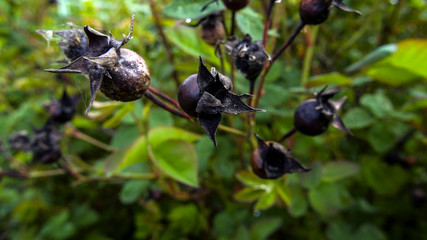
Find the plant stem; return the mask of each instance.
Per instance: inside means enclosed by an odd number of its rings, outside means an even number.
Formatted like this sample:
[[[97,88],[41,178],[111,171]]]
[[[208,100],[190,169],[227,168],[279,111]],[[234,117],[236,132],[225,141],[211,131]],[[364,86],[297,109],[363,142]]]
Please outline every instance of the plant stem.
[[[106,151],[108,151],[112,152],[116,150],[117,149],[113,147],[100,141],[89,136],[70,126],[65,132],[66,135],[85,141]]]
[[[219,125],[218,128],[219,129],[223,131],[231,133],[237,136],[244,137],[246,137],[246,133],[243,132],[234,128],[228,127],[229,126]]]
[[[262,44],[264,47],[265,49],[268,36],[268,31],[270,27],[270,20],[272,12],[273,7],[275,3],[275,0],[270,0],[270,3],[267,12],[266,20],[265,21],[263,35]]]
[[[236,11],[232,11],[232,20],[231,25],[230,36],[234,36],[235,28],[235,23]]]
[[[145,94],[146,97],[154,103],[160,107],[173,114],[182,118],[184,118],[189,120],[193,119],[190,116],[183,112],[177,109],[176,109],[162,101],[157,97],[149,90],[147,90]]]
[[[285,134],[278,140],[279,143],[282,142],[291,136],[297,131],[295,127],[294,127]]]
[[[271,64],[272,65],[282,53],[285,49],[286,50],[296,37],[301,31],[304,28],[305,24],[306,23],[300,22],[297,26],[296,28],[290,37],[281,47],[275,55],[273,56]]]
[[[180,82],[178,77],[178,73],[175,68],[174,65],[174,57],[170,46],[167,41],[165,34],[162,27],[161,20],[161,19],[157,11],[155,2],[154,0],[150,0],[150,6],[153,16],[155,23],[155,25],[161,38],[164,47],[169,61],[172,66],[172,76],[175,81],[177,88],[180,84]]]
[[[311,30],[308,34],[307,46],[308,45],[304,60],[302,72],[301,86],[305,86],[308,81],[308,80],[310,73],[311,65],[314,53],[315,43],[319,27],[318,25],[314,26],[313,25],[312,32]]]
[[[178,102],[174,99],[162,92],[158,90],[151,86],[149,86],[149,90],[153,93],[160,97],[161,98],[167,101],[179,109],[181,109],[181,108]]]

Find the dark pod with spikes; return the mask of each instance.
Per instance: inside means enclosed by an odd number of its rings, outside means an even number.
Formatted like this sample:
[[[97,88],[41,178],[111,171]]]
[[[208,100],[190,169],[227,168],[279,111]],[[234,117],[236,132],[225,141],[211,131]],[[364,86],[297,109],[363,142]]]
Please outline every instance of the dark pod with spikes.
[[[133,27],[134,15],[132,17],[130,33],[126,36],[124,36],[122,41],[116,40],[112,37],[101,33],[87,26],[83,27],[89,42],[89,46],[84,55],[78,58],[66,66],[56,69],[47,69],[46,71],[57,73],[81,73],[89,75],[90,82],[91,98],[88,106],[86,110],[86,115],[91,107],[96,95],[99,90],[112,100],[122,101],[126,102],[136,100],[142,97],[149,86],[150,80],[150,76],[148,68],[143,58],[136,53],[128,49],[122,48],[131,38]]]
[[[331,8],[336,7],[344,11],[360,14],[360,12],[356,10],[352,9],[344,4],[341,0],[301,0],[299,8],[299,12],[301,20],[304,24],[313,25],[320,24],[327,20],[329,16]]]
[[[71,120],[74,116],[76,112],[76,110],[75,106],[78,104],[79,100],[76,96],[72,97],[68,95],[65,89],[64,88],[62,97],[58,100],[54,100],[47,105],[45,107],[49,113],[50,115],[48,121],[48,123],[55,124],[62,124],[67,122]]]
[[[255,81],[261,72],[267,60],[271,60],[270,56],[265,50],[261,42],[259,41],[252,41],[252,37],[247,34],[244,38],[240,40],[233,44],[235,46],[231,49],[231,53],[235,58],[235,63],[236,67],[251,83],[251,93]]]
[[[202,127],[216,146],[215,134],[221,119],[221,113],[235,114],[247,112],[263,111],[264,110],[255,109],[242,102],[241,100],[252,96],[248,94],[237,95],[229,91],[233,88],[232,84],[229,78],[219,73],[213,67],[210,72],[203,63],[201,56],[200,58],[199,69],[198,74],[194,74],[183,81],[178,90],[178,101],[182,109],[189,115],[198,119]]]
[[[71,27],[71,29],[61,30],[54,30],[56,31],[48,30],[37,30],[36,32],[44,36],[53,34],[57,35],[61,37],[61,39],[58,43],[58,45],[66,56],[69,61],[73,61],[78,58],[84,55],[87,51],[89,46],[88,39],[83,30]]]
[[[222,0],[222,1],[227,8],[232,11],[238,11],[244,8],[248,5],[250,1],[248,0]],[[218,2],[218,0],[212,0],[206,4],[202,9],[201,11],[203,11],[211,4],[216,2],[217,4]]]
[[[268,141],[264,141],[256,135],[257,140],[258,144],[257,148],[253,152],[251,158],[251,166],[254,173],[261,178],[266,179],[276,179],[282,176],[287,173],[306,172],[311,169],[304,168],[300,163],[290,156],[290,151],[286,151],[284,147],[280,144],[276,142]]]
[[[337,92],[338,94],[339,90],[330,90],[324,93],[326,87],[316,94],[316,98],[307,100],[300,104],[296,110],[294,114],[294,125],[297,130],[302,133],[306,135],[313,136],[319,135],[325,132],[328,128],[331,123],[335,127],[351,135],[352,134],[345,126],[337,112],[341,107],[346,100],[346,97],[345,97],[338,101],[332,101],[328,99],[332,98]]]

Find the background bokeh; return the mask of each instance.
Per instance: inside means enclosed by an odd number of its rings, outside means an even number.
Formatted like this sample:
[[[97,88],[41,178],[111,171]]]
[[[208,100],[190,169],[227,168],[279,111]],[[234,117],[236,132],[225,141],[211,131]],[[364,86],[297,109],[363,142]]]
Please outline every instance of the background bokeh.
[[[174,116],[146,100],[124,103],[110,101],[99,93],[89,117],[83,114],[90,96],[88,78],[83,75],[51,74],[42,69],[61,66],[65,57],[57,45],[59,37],[36,34],[39,29],[52,30],[80,28],[87,24],[104,33],[110,32],[119,39],[122,33],[128,33],[131,14],[136,13],[132,40],[125,46],[141,55],[149,66],[152,86],[176,99],[178,83],[198,70],[198,56],[202,56],[207,66],[221,68],[212,46],[202,42],[199,28],[184,26],[185,19],[194,25],[201,14],[198,10],[209,0],[166,0],[156,1],[134,0],[115,1],[109,0],[45,0],[0,0],[0,181],[0,239],[253,239],[321,239],[340,240],[427,239],[427,139],[426,135],[427,107],[427,4],[425,0],[343,1],[348,5],[363,12],[361,16],[333,9],[328,20],[317,27],[307,26],[293,44],[277,61],[268,75],[260,105],[267,112],[257,114],[255,132],[266,140],[277,140],[292,127],[293,112],[300,102],[325,85],[343,88],[335,98],[349,97],[339,114],[355,136],[349,136],[332,127],[320,136],[310,137],[297,133],[283,144],[292,151],[292,156],[313,171],[302,174],[290,174],[276,180],[261,180],[250,169],[251,146],[244,138],[221,130],[217,132],[218,150],[214,147],[198,124]],[[64,88],[81,99],[74,119],[62,127],[61,150],[67,162],[78,176],[70,176],[56,164],[32,164],[32,152],[7,150],[9,135],[26,129],[30,134],[45,124],[48,114],[43,105],[61,97]],[[273,54],[289,36],[299,21],[298,0],[287,0],[275,4],[266,51]],[[237,37],[250,32],[255,40],[261,40],[267,2],[251,0],[249,7],[236,13]],[[222,124],[246,132],[245,115],[224,117]],[[153,6],[157,13],[174,61],[170,61],[153,16]],[[236,93],[248,92],[248,81],[236,71]],[[2,172],[25,171],[29,174],[23,178],[8,176]],[[225,21],[228,28],[231,23],[231,13],[225,10]],[[232,69],[226,56],[226,76]],[[223,8],[222,4],[213,4],[212,8]]]

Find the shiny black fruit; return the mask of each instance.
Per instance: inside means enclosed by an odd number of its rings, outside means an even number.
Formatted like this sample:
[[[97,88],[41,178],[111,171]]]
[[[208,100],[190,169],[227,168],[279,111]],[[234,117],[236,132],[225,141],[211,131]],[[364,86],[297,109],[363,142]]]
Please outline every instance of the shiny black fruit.
[[[306,172],[310,170],[305,168],[297,161],[290,156],[290,152],[285,150],[285,148],[280,144],[276,142],[268,141],[264,141],[256,135],[258,144],[257,148],[253,152],[251,158],[251,166],[254,173],[261,178],[266,179],[276,179],[282,176],[286,173],[302,172]]]
[[[327,130],[329,125],[331,122],[333,126],[351,135],[352,134],[344,125],[340,117],[337,112],[345,101],[346,99],[345,97],[338,101],[330,101],[329,99],[339,92],[339,90],[332,90],[325,92],[326,86],[317,94],[316,99],[310,99],[305,101],[299,105],[294,114],[294,125],[295,129],[302,133],[306,135],[312,136],[316,136],[321,134]]]
[[[236,11],[240,10],[244,8],[249,4],[249,0],[222,0],[222,1],[224,4],[229,10]]]
[[[198,115],[196,111],[197,104],[201,96],[200,94],[200,90],[197,83],[197,74],[193,74],[183,81],[180,86],[178,90],[178,101],[181,108],[189,115],[193,117],[197,117]]]
[[[185,80],[179,88],[178,93],[178,101],[182,109],[189,115],[197,118],[201,126],[208,135],[216,147],[215,134],[222,117],[221,113],[236,114],[246,112],[262,111],[251,107],[242,102],[242,99],[252,96],[247,94],[237,95],[229,91],[233,88],[230,78],[227,77],[219,73],[212,67],[210,72],[203,63],[201,56],[199,62],[199,69],[197,74],[193,74]]]
[[[314,25],[319,24],[325,21],[328,17],[330,13],[330,9],[332,2],[332,0],[303,0],[300,2],[299,11],[300,17],[302,22],[309,25]]]

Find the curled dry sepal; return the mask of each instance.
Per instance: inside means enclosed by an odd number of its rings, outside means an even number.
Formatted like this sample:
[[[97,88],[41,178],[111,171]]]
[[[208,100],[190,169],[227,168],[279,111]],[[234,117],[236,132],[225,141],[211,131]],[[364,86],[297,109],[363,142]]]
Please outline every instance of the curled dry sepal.
[[[219,73],[213,67],[210,72],[203,63],[201,56],[197,75],[193,75],[186,79],[181,85],[178,91],[178,100],[180,105],[185,112],[191,116],[197,117],[202,127],[216,146],[216,142],[215,135],[221,119],[221,113],[235,114],[247,112],[265,111],[257,109],[251,107],[242,102],[241,100],[252,96],[249,94],[236,95],[230,91],[233,87],[229,78]]]
[[[249,94],[237,95],[229,91],[233,88],[231,81],[229,78],[219,73],[212,67],[210,72],[203,63],[201,56],[200,58],[199,69],[197,77],[197,82],[199,89],[200,98],[197,104],[196,111],[200,123],[202,127],[207,133],[216,147],[215,134],[221,119],[221,113],[235,114],[247,112],[257,112],[265,110],[256,109],[249,106],[242,102],[241,100],[252,96]]]
[[[49,40],[52,34],[59,35],[61,39],[58,44],[58,45],[62,50],[66,56],[69,61],[73,61],[83,55],[87,52],[89,46],[88,39],[83,30],[74,28],[72,25],[71,29],[57,30],[37,30],[36,32],[40,34],[44,37]]]
[[[356,13],[360,15],[360,12],[349,7],[342,2],[342,0],[303,0],[300,2],[299,11],[301,20],[304,24],[313,25],[321,24],[322,22],[326,21],[329,16],[331,8],[336,7],[343,11]]]
[[[286,151],[284,147],[280,144],[276,142],[269,141],[265,141],[255,134],[258,144],[257,148],[253,151],[251,159],[251,166],[254,173],[261,178],[268,179],[276,179],[287,173],[306,172],[311,170],[304,167],[290,155],[290,151]]]
[[[306,135],[313,136],[319,135],[327,130],[330,123],[336,128],[345,132],[352,135],[351,131],[346,128],[341,118],[337,112],[348,98],[344,97],[337,101],[329,100],[341,90],[333,89],[325,92],[326,86],[319,93],[315,93],[316,97],[315,99],[310,99],[305,101],[299,105],[294,114],[294,125],[297,130]]]
[[[112,100],[125,101],[133,101],[143,96],[149,85],[150,79],[148,68],[143,58],[136,53],[128,49],[122,48],[132,37],[134,14],[131,21],[130,31],[127,36],[123,35],[123,40],[115,40],[110,33],[109,36],[99,32],[86,25],[84,31],[88,39],[88,46],[86,51],[79,57],[66,66],[56,69],[46,69],[46,71],[57,73],[81,73],[89,75],[90,83],[91,98],[85,113],[87,114],[91,107],[96,95],[99,90]]]

